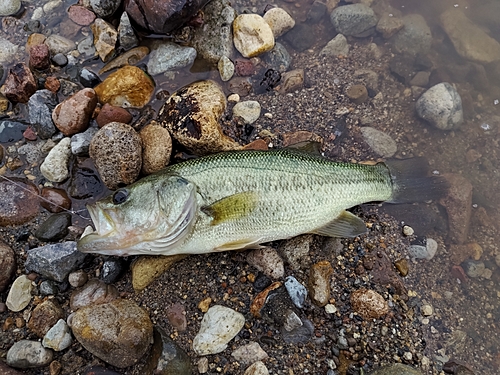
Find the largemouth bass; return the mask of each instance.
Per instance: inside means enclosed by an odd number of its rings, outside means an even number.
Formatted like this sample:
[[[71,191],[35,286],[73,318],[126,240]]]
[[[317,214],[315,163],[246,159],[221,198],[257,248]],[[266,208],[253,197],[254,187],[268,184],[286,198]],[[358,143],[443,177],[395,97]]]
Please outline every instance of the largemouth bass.
[[[196,254],[256,247],[263,243],[309,233],[337,237],[354,237],[366,232],[366,226],[362,220],[345,209],[364,203],[376,201],[403,202],[428,200],[437,197],[444,188],[441,178],[427,176],[421,162],[397,161],[367,165],[334,162],[321,157],[284,149],[273,151],[236,151],[212,155],[179,163],[142,179],[127,187],[118,189],[108,197],[88,206],[96,231],[82,238],[78,243],[78,249],[83,252],[123,256],[141,254],[159,255]]]

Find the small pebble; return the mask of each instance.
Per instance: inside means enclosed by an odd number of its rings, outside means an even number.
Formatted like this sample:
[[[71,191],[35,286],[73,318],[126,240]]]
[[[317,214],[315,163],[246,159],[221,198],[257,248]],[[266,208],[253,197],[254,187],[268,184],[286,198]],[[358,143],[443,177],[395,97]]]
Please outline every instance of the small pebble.
[[[414,231],[412,227],[405,225],[403,228],[403,234],[406,236],[410,236],[414,234]]]
[[[421,309],[422,315],[427,316],[431,316],[433,313],[433,307],[431,305],[425,304],[427,305],[423,305]]]

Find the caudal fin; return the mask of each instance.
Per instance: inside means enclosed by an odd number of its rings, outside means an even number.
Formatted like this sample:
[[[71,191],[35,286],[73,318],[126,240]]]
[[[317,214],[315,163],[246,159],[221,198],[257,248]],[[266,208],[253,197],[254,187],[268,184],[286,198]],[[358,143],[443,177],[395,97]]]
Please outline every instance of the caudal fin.
[[[400,160],[390,160],[385,163],[389,170],[393,185],[393,194],[391,199],[386,202],[391,203],[406,203],[421,202],[438,199],[446,195],[449,188],[449,184],[443,177],[437,176],[429,176],[429,169],[427,160],[423,157]]]

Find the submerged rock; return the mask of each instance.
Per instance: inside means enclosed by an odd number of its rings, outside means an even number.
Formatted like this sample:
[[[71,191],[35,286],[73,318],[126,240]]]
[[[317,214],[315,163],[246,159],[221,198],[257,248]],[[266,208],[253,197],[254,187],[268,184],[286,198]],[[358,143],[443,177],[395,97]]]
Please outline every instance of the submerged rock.
[[[443,82],[432,87],[422,94],[422,96],[416,101],[416,107],[417,115],[439,129],[444,130],[450,130],[460,126],[463,122],[463,116],[462,101],[460,96],[454,87],[447,82]]]
[[[151,51],[147,66],[149,74],[155,75],[169,71],[177,70],[178,69],[189,66],[194,62],[197,54],[195,48],[180,46],[178,44],[170,42],[164,42]]]
[[[330,16],[332,24],[337,32],[346,36],[364,37],[370,35],[374,32],[378,20],[373,10],[368,6],[362,3],[351,4],[338,7],[333,10]]]
[[[393,40],[395,49],[400,53],[406,53],[414,56],[418,54],[426,54],[430,49],[432,41],[432,36],[431,31],[424,18],[419,14],[411,14],[404,17],[403,20],[404,27],[394,36]]]
[[[15,103],[27,103],[31,95],[32,95],[36,92],[37,86],[33,75],[27,65],[23,63],[18,63],[11,68],[3,87],[3,92],[9,100]]]
[[[0,226],[17,225],[23,224],[35,217],[39,211],[38,188],[27,180],[18,178],[10,178],[13,182],[5,180],[0,180]]]
[[[274,46],[274,36],[271,28],[264,18],[256,14],[241,14],[233,21],[234,44],[236,48],[243,56],[248,58],[257,56],[272,49]]]

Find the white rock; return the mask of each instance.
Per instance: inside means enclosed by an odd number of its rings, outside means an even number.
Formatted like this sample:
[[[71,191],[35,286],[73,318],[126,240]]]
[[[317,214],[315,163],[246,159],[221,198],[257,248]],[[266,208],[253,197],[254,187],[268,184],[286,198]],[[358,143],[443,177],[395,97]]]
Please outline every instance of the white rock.
[[[6,39],[1,37],[0,38],[0,64],[9,63],[13,60],[16,53],[18,49],[18,46],[12,43]]]
[[[21,275],[14,281],[10,289],[6,300],[6,304],[7,308],[11,311],[17,312],[23,310],[29,303],[31,299],[31,294],[32,286],[31,282],[26,275]]]
[[[272,49],[275,42],[273,32],[271,28],[264,18],[256,14],[241,14],[233,21],[233,39],[235,47],[243,56],[248,58],[257,56]]]
[[[426,245],[411,245],[409,248],[409,253],[412,258],[418,259],[422,259],[431,260],[435,255],[438,249],[438,245],[436,241],[431,238],[426,238]]]
[[[264,19],[270,26],[275,38],[279,37],[288,31],[295,26],[295,21],[284,9],[276,7],[277,8],[272,8],[265,13],[263,17]]]
[[[7,16],[12,15],[18,12],[21,7],[21,1],[19,0],[0,0],[0,16]]]
[[[326,306],[325,304],[325,312],[329,314],[333,314],[333,313],[337,312],[337,309],[335,305],[331,304],[327,304]]]
[[[257,361],[247,368],[245,372],[244,371],[244,375],[268,375],[269,373],[268,369],[267,368],[262,361]]]
[[[197,355],[206,355],[219,353],[226,349],[229,341],[233,339],[243,327],[245,322],[245,318],[242,314],[231,309],[220,305],[216,305],[209,308],[202,320],[199,332],[195,337],[193,341],[193,349]]]
[[[43,6],[43,10],[45,14],[49,14],[59,7],[63,5],[63,4],[62,0],[55,0],[45,3]]]
[[[246,364],[254,363],[254,362],[263,360],[269,356],[260,346],[257,342],[252,342],[240,347],[234,351],[230,354],[239,362]]]
[[[46,333],[43,339],[42,344],[44,347],[52,349],[56,351],[61,351],[69,347],[72,343],[72,338],[69,327],[63,319],[59,319],[57,323]]]
[[[347,56],[349,52],[349,45],[345,36],[341,34],[337,34],[333,39],[329,41],[325,47],[321,50],[320,55],[333,56],[337,56],[341,55],[343,56]]]
[[[423,305],[421,309],[422,315],[427,316],[431,316],[433,313],[433,307],[430,305],[426,304],[424,305]]]
[[[10,366],[20,368],[33,368],[46,366],[52,361],[53,355],[52,350],[44,348],[40,342],[28,340],[22,340],[14,343],[7,353],[6,363]]]
[[[276,250],[270,247],[263,247],[265,248],[258,249],[251,251],[247,254],[247,262],[258,270],[264,273],[265,275],[274,280],[283,278],[284,272],[284,264],[282,259]]]
[[[365,142],[369,145],[372,150],[380,156],[386,158],[390,158],[396,153],[397,149],[397,144],[390,136],[383,132],[371,127],[363,127],[360,129]]]
[[[222,56],[217,65],[222,81],[227,81],[231,79],[233,77],[235,69],[234,63],[227,57],[226,56]]]
[[[433,86],[423,93],[416,103],[416,111],[418,116],[433,125],[437,128],[443,130],[449,130],[457,127],[463,123],[463,113],[461,97],[460,96],[453,86],[446,82],[443,82]]]
[[[69,137],[65,137],[51,150],[40,167],[40,170],[44,177],[53,182],[61,182],[65,180],[69,175],[68,165],[71,155],[71,141]]]
[[[233,117],[241,117],[246,124],[251,124],[255,122],[260,116],[261,108],[260,104],[256,101],[241,101],[236,104],[233,108]]]
[[[190,47],[181,46],[175,43],[169,42],[165,42],[160,45],[150,53],[149,60],[147,64],[148,74],[155,75],[169,71],[174,71],[192,64],[197,56],[196,50],[194,48]]]

